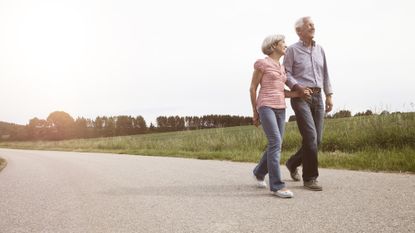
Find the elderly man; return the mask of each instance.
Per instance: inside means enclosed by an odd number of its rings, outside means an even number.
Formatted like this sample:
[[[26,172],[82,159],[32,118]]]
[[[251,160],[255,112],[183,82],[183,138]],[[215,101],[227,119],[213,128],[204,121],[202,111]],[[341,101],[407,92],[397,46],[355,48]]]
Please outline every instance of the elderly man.
[[[318,170],[318,147],[322,138],[323,123],[325,112],[331,111],[333,106],[332,97],[332,90],[329,77],[324,49],[313,41],[315,29],[314,24],[310,17],[303,17],[298,20],[295,25],[295,29],[300,41],[292,45],[287,49],[283,64],[284,64],[287,75],[287,85],[292,89],[301,89],[308,88],[312,90],[311,96],[305,96],[301,98],[291,98],[291,105],[295,113],[298,127],[302,137],[302,144],[300,149],[287,160],[286,165],[290,172],[291,176],[295,181],[299,181],[298,167],[303,164],[303,173],[302,175],[305,188],[315,191],[322,191],[322,186],[318,184],[317,179],[319,175]],[[322,96],[322,89],[325,94],[325,105]]]

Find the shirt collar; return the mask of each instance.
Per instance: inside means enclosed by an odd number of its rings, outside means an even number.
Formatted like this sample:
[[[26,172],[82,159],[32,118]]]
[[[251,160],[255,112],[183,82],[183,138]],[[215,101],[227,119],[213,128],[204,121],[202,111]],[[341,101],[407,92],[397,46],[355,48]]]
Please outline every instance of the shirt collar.
[[[306,47],[305,42],[300,39],[299,42],[300,42],[302,46]],[[313,39],[311,45],[312,43],[312,47],[315,47],[316,43]]]

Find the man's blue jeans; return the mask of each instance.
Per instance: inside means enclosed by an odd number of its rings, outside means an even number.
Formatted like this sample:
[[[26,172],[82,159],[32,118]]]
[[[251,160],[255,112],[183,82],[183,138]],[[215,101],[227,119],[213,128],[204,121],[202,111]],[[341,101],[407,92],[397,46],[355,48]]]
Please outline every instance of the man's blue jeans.
[[[280,164],[280,160],[282,140],[284,131],[285,117],[285,109],[275,109],[265,106],[258,109],[259,115],[262,126],[268,140],[267,150],[262,154],[262,157],[259,163],[254,170],[254,174],[258,179],[263,179],[268,172],[269,174],[270,191],[275,191],[279,190],[285,187],[285,183],[281,181]]]
[[[303,172],[302,176],[304,181],[307,181],[315,179],[319,176],[318,169],[318,159],[317,155],[318,151],[318,147],[321,143],[324,118],[324,105],[321,93],[313,94],[310,99],[294,98],[291,99],[291,105],[295,113],[298,127],[302,137],[302,144],[300,149],[292,156],[288,159],[287,164],[290,169],[296,168],[302,164],[303,166]]]

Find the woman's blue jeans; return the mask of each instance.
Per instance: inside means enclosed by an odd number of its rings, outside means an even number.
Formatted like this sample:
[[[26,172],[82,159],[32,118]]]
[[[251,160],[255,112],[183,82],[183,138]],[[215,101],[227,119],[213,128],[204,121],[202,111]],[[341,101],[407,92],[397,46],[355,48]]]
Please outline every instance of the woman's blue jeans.
[[[268,140],[267,150],[263,152],[262,157],[260,161],[253,171],[255,176],[259,179],[263,179],[268,172],[269,174],[270,191],[275,191],[279,190],[285,187],[285,183],[281,179],[280,164],[281,148],[285,122],[285,109],[275,109],[268,107],[264,106],[260,107],[258,111],[262,127],[265,133]]]

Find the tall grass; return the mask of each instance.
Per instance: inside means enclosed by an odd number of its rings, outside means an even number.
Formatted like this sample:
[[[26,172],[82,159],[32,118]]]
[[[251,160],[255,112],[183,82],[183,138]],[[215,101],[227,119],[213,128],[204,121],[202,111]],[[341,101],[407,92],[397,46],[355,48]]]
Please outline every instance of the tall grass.
[[[362,148],[382,149],[399,148],[407,146],[415,147],[415,113],[407,113],[405,114],[398,114],[363,117],[355,117],[342,120],[340,119],[333,120],[326,126],[324,143],[322,149],[326,151],[331,151],[338,150],[352,152],[362,150]]]
[[[46,142],[7,142],[0,143],[2,147],[57,150],[88,151],[151,155],[190,157],[202,159],[215,159],[254,162],[258,160],[261,153],[266,147],[267,143],[265,136],[261,128],[251,126],[237,127],[163,133],[107,138],[87,139]],[[396,114],[375,116],[367,116],[337,119],[326,119],[323,140],[319,156],[320,166],[364,170],[415,171],[415,113]],[[295,122],[286,123],[283,145],[282,163],[298,149],[302,140]]]

